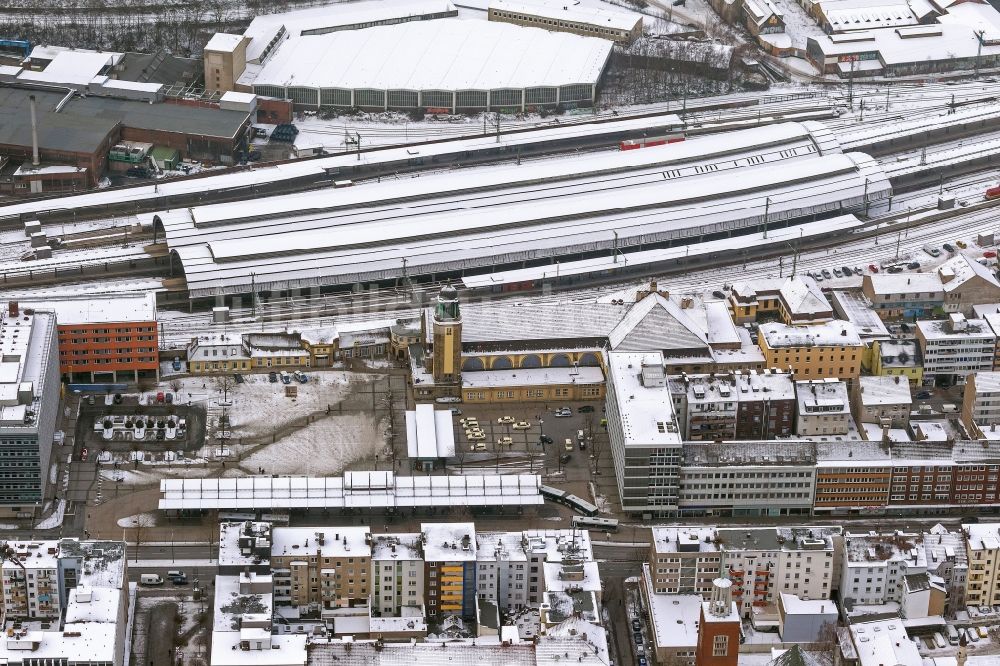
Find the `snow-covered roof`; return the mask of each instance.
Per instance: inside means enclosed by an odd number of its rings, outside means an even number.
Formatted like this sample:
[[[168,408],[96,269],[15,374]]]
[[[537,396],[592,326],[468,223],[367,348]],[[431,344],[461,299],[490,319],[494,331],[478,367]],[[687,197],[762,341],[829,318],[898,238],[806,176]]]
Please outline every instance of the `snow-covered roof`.
[[[662,381],[658,382],[650,379],[654,374],[663,379],[663,357],[661,353],[640,353],[612,352],[608,354],[609,381],[620,418],[624,446],[659,447],[680,447],[681,437],[674,412],[670,392]]]
[[[396,532],[384,534],[372,534],[372,551],[371,558],[373,562],[384,560],[422,560],[421,534],[417,533],[401,533]]]
[[[916,367],[919,362],[919,348],[918,343],[914,340],[899,340],[895,341],[883,341],[879,342],[879,354],[881,358],[882,365],[886,367]]]
[[[976,33],[982,30],[984,41],[994,41],[1000,38],[1000,14],[991,4],[984,2],[958,2],[952,3],[945,0],[934,0],[947,8],[947,12],[937,17],[938,23],[959,25],[971,27]]]
[[[601,589],[601,582],[599,569],[597,561],[575,562],[546,562],[542,564],[546,590],[556,592],[570,592],[579,591],[600,593]]]
[[[19,300],[21,307],[39,310],[50,310],[55,312],[58,325],[110,323],[139,322],[156,322],[156,299],[154,292],[123,292],[112,295],[87,295],[60,297],[49,296],[35,297]]]
[[[686,648],[693,651],[698,641],[698,624],[700,619],[702,599],[701,595],[687,594],[659,594],[654,591],[649,565],[645,562],[642,566],[641,584],[646,586],[646,594],[642,596],[649,602],[649,617],[653,631],[653,641],[657,649],[665,648],[672,649]]]
[[[370,557],[371,553],[370,537],[372,532],[369,527],[340,526],[323,528],[307,527],[277,527],[272,530],[272,557],[302,556],[313,555],[320,557]]]
[[[958,254],[940,265],[936,273],[940,277],[945,292],[950,292],[962,287],[965,283],[974,278],[980,278],[1000,293],[1000,284],[991,269],[968,256],[963,254]]]
[[[604,374],[600,367],[583,366],[575,368],[536,368],[530,369],[470,371],[462,373],[462,382],[464,388],[483,388],[546,385],[597,384],[604,383]]]
[[[316,641],[311,644],[309,650],[309,666],[396,666],[407,665],[432,666],[538,666],[535,644],[524,642],[511,645],[502,645],[498,636],[481,636],[473,640],[460,640],[377,644],[373,641],[332,642]],[[565,646],[560,646],[563,650],[557,654],[576,654]],[[556,666],[557,661],[553,655],[545,666]],[[594,662],[586,661],[585,666],[597,666]],[[567,662],[563,656],[562,665]],[[572,663],[577,663],[575,655]]]
[[[86,86],[96,77],[116,65],[121,58],[123,54],[111,52],[88,52],[81,50],[74,51],[64,51],[57,53],[50,63],[41,71],[24,70],[18,76],[18,81]]]
[[[246,614],[259,614],[270,618],[274,610],[273,597],[273,592],[241,592],[241,579],[245,574],[238,575],[216,575],[214,581],[214,614],[212,626],[215,632],[239,632],[241,627],[240,622],[241,617]]]
[[[859,666],[884,666],[888,664],[922,664],[923,660],[914,641],[910,639],[901,619],[898,618],[853,624],[849,628],[857,655]]]
[[[12,635],[5,635],[0,643],[0,663],[22,664],[28,658],[57,662],[86,663],[116,663],[116,656],[119,649],[116,623],[96,622],[80,622],[67,627],[65,631],[15,631]]]
[[[716,552],[720,549],[715,541],[716,527],[652,527],[653,546],[656,553],[693,552]]]
[[[477,556],[477,548],[475,524],[470,522],[455,522],[451,523],[421,523],[421,532],[423,536],[424,560],[428,562],[469,561],[475,561]]]
[[[780,296],[790,314],[794,316],[830,317],[832,313],[831,306],[815,279],[808,275],[803,275],[790,278],[779,288]]]
[[[17,316],[10,316],[8,307],[0,311],[0,431],[10,429],[16,432],[38,431],[38,420],[28,420],[27,410],[31,407],[36,415],[40,414],[43,401],[55,399],[59,392],[49,385],[49,363],[57,361],[55,350],[56,341],[55,337],[56,319],[51,313],[37,311],[30,315],[22,309]]]
[[[414,410],[407,410],[405,414],[408,457],[412,459],[422,459],[426,460],[451,457],[455,455],[455,448],[454,429],[452,423],[452,415],[450,410],[435,410],[434,404],[417,404]]]
[[[122,591],[118,589],[99,587],[91,587],[87,585],[79,585],[69,591],[66,608],[65,623],[70,624],[85,622],[114,623],[118,620]]]
[[[889,338],[890,334],[885,324],[863,294],[854,291],[834,290],[830,295],[833,310],[837,317],[851,322],[862,339],[869,340],[876,338]]]
[[[245,38],[241,35],[224,33],[215,33],[206,45],[205,51],[233,52]]]
[[[838,613],[838,608],[836,602],[826,599],[803,599],[796,595],[783,592],[779,594],[782,606],[786,614],[799,615],[824,615],[831,616],[835,619]]]
[[[163,479],[160,483],[159,509],[333,508],[366,508],[441,507],[462,504],[468,506],[535,505],[544,503],[540,491],[540,476],[530,474],[441,476],[398,476],[391,472],[376,472],[347,472],[344,477],[274,477],[262,476],[221,479]]]
[[[773,16],[783,19],[784,17],[783,13],[772,0],[745,0],[744,6],[747,12],[753,19],[756,25],[761,26],[764,24]]]
[[[993,550],[1000,549],[1000,523],[971,523],[969,524],[962,524],[962,528],[967,536],[969,548],[973,550]]]
[[[991,328],[984,319],[964,319],[964,327],[957,329],[953,329],[951,320],[920,320],[916,321],[917,328],[924,339],[929,340],[956,340],[966,338],[985,340],[993,339],[996,337]]]
[[[441,90],[445,91],[515,89],[597,83],[610,56],[612,41],[495,22],[449,18],[306,36],[291,40],[271,56],[253,81],[254,86],[392,90]]]
[[[809,43],[816,43],[824,56],[828,58],[865,52],[877,52],[881,61],[890,66],[918,63],[927,68],[937,62],[943,63],[961,60],[971,61],[975,59],[980,48],[979,41],[971,25],[942,23],[931,26],[914,26],[875,30],[866,33],[867,39],[856,41],[836,41],[827,36],[809,37]],[[987,58],[1000,55],[1000,44],[984,43],[981,48],[981,57]],[[877,66],[879,61],[869,61]]]
[[[639,352],[659,350],[677,350],[708,349],[708,335],[675,300],[653,292],[632,306],[615,328],[611,330],[608,336],[610,345],[613,350],[625,352]]]
[[[769,348],[802,347],[826,346],[824,347],[861,346],[862,342],[854,326],[848,321],[834,320],[826,323],[806,325],[790,325],[774,322],[769,322],[761,325],[759,329],[759,335],[763,336]]]
[[[862,405],[867,406],[898,405],[912,405],[912,400],[909,383],[906,379],[897,376],[862,376],[857,379],[860,393],[859,397]]]
[[[241,645],[243,638],[240,631],[213,631],[212,636],[211,666],[305,666],[307,662],[307,634],[274,634],[269,636],[269,646],[261,649],[242,650]]]
[[[274,48],[272,42],[292,39],[305,34],[316,34],[367,27],[381,22],[390,23],[431,16],[454,15],[456,9],[449,0],[378,0],[370,1],[336,3],[255,17],[243,34],[251,40],[247,48],[247,62],[256,62]]]
[[[584,666],[605,666],[612,663],[608,650],[607,635],[602,627],[580,618],[569,618],[537,637],[535,644],[535,666],[564,666],[567,662]],[[420,666],[425,666],[423,661]]]
[[[942,283],[937,273],[881,273],[867,276],[865,277],[871,284],[872,292],[877,296],[899,296],[903,294],[908,294],[926,292],[927,296],[923,296],[919,298],[939,297],[943,294]]]
[[[619,30],[630,31],[638,24],[642,22],[642,16],[631,12],[618,11],[609,5],[591,6],[576,3],[514,0],[492,0],[489,4],[489,11],[514,12],[520,14],[608,27]]]
[[[798,412],[800,416],[815,414],[833,415],[840,414],[848,414],[850,410],[847,387],[846,383],[837,379],[827,378],[825,379],[800,381],[796,381],[796,391],[798,403]]]

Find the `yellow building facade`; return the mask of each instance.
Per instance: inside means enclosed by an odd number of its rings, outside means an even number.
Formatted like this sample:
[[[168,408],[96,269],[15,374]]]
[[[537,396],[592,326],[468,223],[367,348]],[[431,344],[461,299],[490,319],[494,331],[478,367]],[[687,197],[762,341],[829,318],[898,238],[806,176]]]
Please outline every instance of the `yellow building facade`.
[[[766,366],[791,371],[796,381],[823,378],[833,378],[849,381],[861,375],[861,362],[865,347],[850,322],[836,320],[824,324],[805,326],[791,326],[773,323],[760,325],[758,343],[764,355]]]

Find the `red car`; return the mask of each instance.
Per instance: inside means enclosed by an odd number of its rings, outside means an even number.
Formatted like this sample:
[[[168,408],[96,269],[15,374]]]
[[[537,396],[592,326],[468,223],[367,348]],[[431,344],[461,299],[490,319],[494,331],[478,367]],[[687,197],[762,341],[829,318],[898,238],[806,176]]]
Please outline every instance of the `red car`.
[[[165,393],[161,391],[156,394],[156,402],[161,404],[165,402]]]
[[[868,268],[873,273],[878,273],[879,271],[879,267],[873,264],[870,264]]]
[[[983,253],[984,258],[995,258],[998,256],[997,255],[996,251],[988,250]]]

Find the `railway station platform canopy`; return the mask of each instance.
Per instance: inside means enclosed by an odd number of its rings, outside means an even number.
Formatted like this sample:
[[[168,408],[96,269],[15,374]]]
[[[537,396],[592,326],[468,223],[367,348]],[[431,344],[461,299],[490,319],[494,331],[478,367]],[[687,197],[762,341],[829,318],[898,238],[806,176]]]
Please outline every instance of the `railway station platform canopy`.
[[[443,108],[452,112],[579,104],[591,105],[596,96],[597,86],[612,51],[612,41],[489,21],[447,18],[298,37],[287,42],[267,60],[252,81],[253,91],[262,96],[290,99],[299,107],[357,107],[371,109]]]
[[[367,471],[363,472],[347,472],[341,477],[279,477],[261,476],[225,479],[161,479],[159,510],[313,509],[391,509],[463,506],[495,507],[541,505],[544,500],[540,492],[541,476],[531,474],[508,475],[400,476],[388,471]]]
[[[889,198],[892,188],[880,165],[866,154],[840,153],[835,141],[824,154],[808,129],[797,123],[742,131],[634,151],[606,152],[534,161],[504,168],[470,169],[414,178],[393,179],[322,192],[323,202],[312,192],[215,207],[176,209],[159,213],[170,249],[181,262],[191,298],[250,293],[251,289],[278,290],[354,284],[399,278],[405,268],[409,275],[472,274],[595,257],[755,233],[766,217],[772,227],[835,218]]]

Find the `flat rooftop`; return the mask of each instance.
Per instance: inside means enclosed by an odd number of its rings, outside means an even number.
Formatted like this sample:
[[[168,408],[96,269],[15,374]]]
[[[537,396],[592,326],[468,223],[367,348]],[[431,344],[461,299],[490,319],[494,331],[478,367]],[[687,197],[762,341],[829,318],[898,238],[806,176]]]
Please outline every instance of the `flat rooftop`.
[[[659,353],[637,353],[611,352],[608,356],[609,371],[614,380],[611,384],[620,415],[625,446],[668,447],[679,447],[682,439],[676,421],[669,389],[664,385],[643,385],[644,365],[647,370],[659,368],[662,374],[663,356]]]
[[[112,296],[48,297],[35,297],[19,300],[21,307],[55,311],[58,325],[79,324],[143,322],[154,322],[156,318],[156,300],[154,292],[146,293],[123,293]]]
[[[562,86],[576,84],[597,84],[611,52],[612,43],[606,40],[488,21],[449,18],[298,37],[286,43],[268,59],[253,81],[254,86],[394,90],[488,90]]]
[[[653,638],[656,648],[680,649],[684,648],[693,650],[697,646],[698,636],[698,628],[703,600],[701,595],[659,594],[654,592],[648,564],[642,564],[642,584],[646,586],[647,593],[645,597],[650,602],[649,617],[653,630]]]
[[[369,527],[277,527],[272,530],[272,557],[302,555],[316,555],[320,557],[371,557],[371,531]]]
[[[421,523],[421,531],[424,541],[424,559],[428,562],[457,561],[475,561],[477,556],[477,547],[475,523]]]

